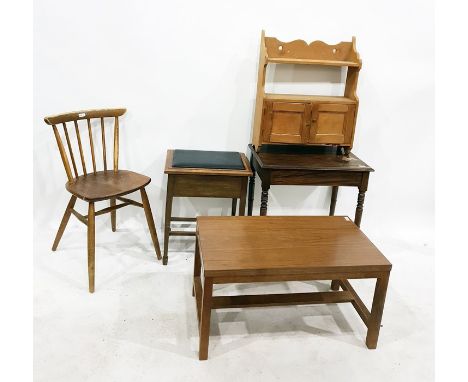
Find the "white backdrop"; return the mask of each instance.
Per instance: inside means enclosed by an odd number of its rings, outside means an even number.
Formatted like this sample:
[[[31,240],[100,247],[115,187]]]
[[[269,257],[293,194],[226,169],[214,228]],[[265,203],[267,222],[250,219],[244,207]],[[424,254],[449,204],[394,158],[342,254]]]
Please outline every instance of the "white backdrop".
[[[288,41],[300,38],[310,41],[319,39],[329,43],[349,41],[354,34],[363,63],[358,89],[360,104],[353,152],[377,171],[371,175],[365,203],[362,228],[371,237],[399,239],[410,245],[425,245],[432,239],[433,213],[433,15],[431,2],[422,0],[382,2],[370,1],[235,1],[170,1],[166,2],[114,0],[97,1],[85,0],[79,2],[44,0],[35,3],[34,53],[34,214],[36,227],[56,230],[69,196],[64,189],[66,179],[51,128],[42,122],[45,115],[88,108],[127,107],[128,111],[121,125],[121,167],[149,175],[153,179],[148,191],[159,232],[162,228],[166,181],[163,171],[166,149],[171,148],[246,151],[250,139],[255,95],[260,32]],[[330,194],[327,188],[273,186],[270,192],[269,214],[327,214]],[[280,84],[271,87],[277,91],[304,91],[302,82],[311,78],[319,79],[318,88],[309,90],[332,94],[339,93],[341,74],[331,69],[312,74],[290,67],[268,73]],[[175,202],[174,209],[179,214],[229,214],[230,201],[225,200],[186,199]],[[336,213],[354,216],[357,190],[341,188]],[[259,182],[257,178],[255,214],[258,214]],[[123,219],[132,215],[131,208],[117,214]]]

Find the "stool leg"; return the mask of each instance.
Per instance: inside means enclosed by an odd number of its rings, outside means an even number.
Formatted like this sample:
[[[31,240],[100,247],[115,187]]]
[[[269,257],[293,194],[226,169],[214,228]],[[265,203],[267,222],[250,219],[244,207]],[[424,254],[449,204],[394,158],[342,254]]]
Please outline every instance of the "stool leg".
[[[156,253],[158,260],[162,259],[161,258],[160,246],[159,243],[152,213],[148,198],[145,188],[141,188],[140,191],[147,222],[150,232],[152,240]]]
[[[200,327],[199,334],[200,338],[199,343],[199,360],[206,360],[208,357],[209,335],[211,314],[212,298],[213,283],[211,278],[205,277],[203,285],[203,290],[201,308]]]
[[[247,197],[247,193],[248,179],[246,178],[244,178],[242,182],[241,192],[239,208],[239,216],[244,216],[245,214],[246,201]]]
[[[366,340],[366,344],[369,349],[375,349],[377,345],[381,322],[384,306],[388,284],[389,274],[387,274],[383,277],[377,279],[375,289],[372,306],[371,313],[368,324],[368,330]]]
[[[167,265],[168,261],[168,251],[170,228],[171,221],[172,215],[173,190],[174,181],[173,177],[169,174],[168,179],[166,198],[165,215],[165,221],[164,242],[163,265]]]
[[[89,290],[90,293],[94,293],[95,281],[95,214],[94,203],[90,201],[88,209],[88,227],[87,236],[88,258],[88,268]]]
[[[236,215],[237,205],[237,198],[233,198],[232,201],[232,207],[231,216],[235,216]]]

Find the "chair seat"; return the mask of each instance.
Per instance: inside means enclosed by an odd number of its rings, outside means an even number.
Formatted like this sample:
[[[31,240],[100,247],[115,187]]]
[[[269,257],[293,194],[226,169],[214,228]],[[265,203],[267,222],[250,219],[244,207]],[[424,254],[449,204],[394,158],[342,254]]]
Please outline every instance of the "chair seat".
[[[245,168],[239,152],[217,151],[187,150],[182,150],[176,149],[173,153],[172,167],[189,168],[214,169],[237,170],[244,170]]]
[[[66,184],[66,189],[75,196],[86,201],[95,201],[104,200],[134,192],[150,183],[151,178],[134,172],[123,170],[111,171],[102,171],[81,176]]]

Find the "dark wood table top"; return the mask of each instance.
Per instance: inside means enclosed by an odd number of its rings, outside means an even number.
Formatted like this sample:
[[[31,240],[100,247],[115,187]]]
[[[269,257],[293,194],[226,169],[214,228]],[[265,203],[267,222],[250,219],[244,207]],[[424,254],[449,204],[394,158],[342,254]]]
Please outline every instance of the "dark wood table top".
[[[197,218],[197,231],[200,253],[204,270],[206,276],[261,275],[282,275],[303,273],[344,272],[372,272],[389,271],[392,265],[366,236],[348,217],[284,216],[226,217],[203,216]]]
[[[254,157],[260,166],[265,169],[278,170],[333,171],[347,171],[370,172],[374,171],[372,168],[352,153],[347,157],[343,155],[337,155],[337,148],[330,146],[313,146],[281,145],[262,145],[258,154],[250,143],[249,147]]]

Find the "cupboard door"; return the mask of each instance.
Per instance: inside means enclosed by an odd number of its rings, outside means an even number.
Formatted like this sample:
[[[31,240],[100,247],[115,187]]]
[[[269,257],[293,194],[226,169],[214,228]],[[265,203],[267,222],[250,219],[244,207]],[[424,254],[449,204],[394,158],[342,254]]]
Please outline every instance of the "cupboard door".
[[[306,103],[286,102],[271,102],[267,101],[264,108],[263,133],[263,142],[268,143],[307,143],[308,139],[310,122],[310,104]]]
[[[315,104],[312,108],[312,124],[310,134],[309,143],[334,144],[351,144],[350,140],[352,136],[352,132],[354,124],[354,105],[340,104]]]

